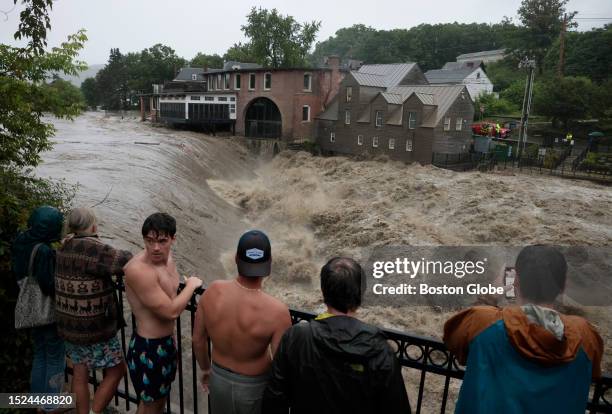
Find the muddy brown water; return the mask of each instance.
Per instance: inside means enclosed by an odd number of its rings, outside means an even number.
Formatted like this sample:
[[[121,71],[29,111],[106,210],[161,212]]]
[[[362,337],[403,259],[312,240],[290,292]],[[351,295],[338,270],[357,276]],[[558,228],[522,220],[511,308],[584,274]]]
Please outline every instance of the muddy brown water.
[[[238,237],[248,228],[261,228],[269,234],[273,245],[273,274],[266,282],[265,289],[292,307],[313,311],[323,309],[318,288],[318,269],[330,257],[345,254],[364,261],[373,247],[392,245],[517,245],[533,243],[548,243],[565,245],[612,246],[612,192],[609,187],[587,182],[536,175],[467,172],[457,173],[428,166],[408,165],[382,160],[357,162],[342,157],[322,158],[303,153],[286,152],[267,162],[250,155],[238,140],[155,127],[132,118],[106,117],[101,113],[87,113],[73,121],[53,120],[57,130],[54,149],[43,155],[44,162],[37,170],[37,174],[79,185],[75,205],[91,206],[101,202],[95,209],[103,238],[115,246],[136,252],[142,248],[141,225],[148,214],[161,210],[176,216],[178,231],[174,250],[180,273],[197,273],[206,282],[234,275],[233,254]],[[398,307],[370,306],[359,311],[362,318],[377,325],[437,337],[451,311],[406,306]],[[581,311],[598,326],[606,343],[604,370],[611,371],[611,322],[609,308],[588,308]],[[438,412],[443,382],[431,377],[422,412]],[[190,358],[184,357],[186,408],[192,407]],[[404,371],[411,402],[416,403],[418,372]],[[460,382],[452,381],[447,412],[451,412]],[[189,330],[188,318],[183,318],[184,333]],[[183,346],[190,347],[189,337],[183,337]],[[177,382],[173,391],[175,404]]]

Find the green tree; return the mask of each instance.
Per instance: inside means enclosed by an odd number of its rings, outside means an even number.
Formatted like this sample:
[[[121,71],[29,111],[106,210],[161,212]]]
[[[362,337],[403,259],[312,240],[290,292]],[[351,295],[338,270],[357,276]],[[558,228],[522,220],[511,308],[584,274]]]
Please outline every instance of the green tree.
[[[609,78],[612,74],[612,24],[608,24],[603,28],[598,28],[584,32],[568,32],[565,37],[565,55],[564,74],[568,76],[585,76],[597,82],[602,82]],[[552,72],[556,71],[559,60],[559,39],[553,43],[544,60],[544,69]]]
[[[283,16],[275,9],[270,10],[253,7],[247,17],[247,24],[242,26],[242,32],[250,39],[249,46],[257,62],[267,67],[288,67],[305,66],[307,62],[307,56],[315,39],[316,34],[320,27],[320,22],[314,21],[300,24],[291,16]]]
[[[86,78],[82,83],[80,88],[83,96],[87,105],[91,108],[95,108],[99,104],[99,100],[97,87],[96,83],[95,78]]]
[[[558,37],[562,29],[564,14],[567,19],[567,27],[575,27],[573,19],[578,12],[566,12],[566,6],[569,0],[522,0],[521,5],[518,10],[518,14],[521,22],[525,29],[520,32],[519,38],[522,44],[518,51],[534,58],[540,74],[543,74],[543,60],[550,47]]]
[[[36,166],[40,161],[39,152],[51,149],[50,138],[55,130],[52,124],[44,121],[43,112],[63,118],[72,118],[80,112],[80,96],[74,93],[74,89],[58,79],[46,84],[48,73],[59,73],[75,75],[85,69],[85,65],[75,60],[86,39],[84,30],[70,36],[66,42],[48,52],[46,39],[50,24],[49,11],[52,6],[52,0],[24,0],[18,30],[13,37],[27,41],[26,46],[19,48],[0,43],[0,188],[0,275],[0,315],[13,315],[17,291],[10,265],[11,243],[20,227],[24,227],[32,209],[44,204],[66,209],[73,194],[72,190],[64,185],[33,177],[27,168]],[[0,339],[0,347],[3,351],[0,360],[3,370],[0,380],[0,388],[5,392],[25,392],[28,388],[31,359],[31,343],[26,332],[15,331],[12,318],[6,317],[0,321],[0,328],[4,334]]]
[[[120,109],[126,109],[125,103],[129,92],[127,68],[125,64],[125,59],[118,48],[113,48],[110,52],[109,61],[105,67],[96,74],[96,82],[98,94],[101,103],[105,109],[115,110]]]
[[[43,85],[42,89],[52,102],[51,105],[61,109],[62,113],[69,115],[69,114],[78,113],[86,109],[86,104],[81,90],[70,82],[55,76],[55,78],[50,82]]]
[[[67,42],[49,52],[45,51],[46,43],[46,31],[49,25],[46,9],[51,7],[52,0],[26,1],[26,8],[21,14],[21,24],[14,38],[30,38],[27,46],[20,48],[0,43],[0,166],[15,166],[20,167],[37,165],[40,159],[38,153],[51,148],[48,138],[55,132],[52,124],[42,121],[43,113],[48,112],[56,116],[71,118],[79,114],[79,108],[73,101],[61,102],[56,99],[55,90],[45,87],[46,73],[60,73],[75,75],[86,68],[85,63],[74,61],[87,38],[83,30],[68,37]]]
[[[223,58],[217,54],[208,55],[203,53],[199,52],[191,61],[190,63],[192,67],[213,68],[222,68],[224,63]]]
[[[570,120],[582,119],[592,111],[596,89],[588,78],[582,77],[565,77],[561,78],[549,78],[542,82],[541,87],[534,95],[534,112],[543,115],[551,117],[554,125],[557,121],[561,121],[566,131]]]
[[[226,52],[222,58],[226,61],[251,62],[255,62],[259,60],[255,55],[253,51],[250,43],[244,43],[239,42],[230,47]]]
[[[474,103],[475,113],[475,117],[479,117],[481,113],[480,110],[481,106],[484,107],[484,112],[482,115],[484,118],[493,117],[497,115],[508,115],[515,114],[520,109],[507,100],[502,98],[498,98],[493,94],[481,94],[476,99]]]

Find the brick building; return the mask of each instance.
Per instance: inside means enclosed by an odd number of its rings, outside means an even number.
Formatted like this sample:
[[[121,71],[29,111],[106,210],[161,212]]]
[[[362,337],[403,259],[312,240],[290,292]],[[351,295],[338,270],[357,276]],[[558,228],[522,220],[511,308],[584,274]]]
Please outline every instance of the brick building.
[[[167,83],[162,91],[142,97],[141,104],[143,115],[145,110],[144,99],[148,99],[152,118],[174,124],[189,124],[201,126],[213,132],[221,128],[231,128],[236,134],[254,138],[281,138],[286,141],[314,140],[314,120],[329,104],[336,94],[345,72],[341,70],[339,58],[330,57],[322,68],[300,68],[272,69],[253,64],[236,62],[226,62],[223,69],[183,68],[172,82]]]
[[[475,110],[465,85],[430,85],[417,64],[412,63],[381,65],[366,65],[346,75],[341,83],[338,95],[324,112],[317,118],[317,142],[325,153],[387,155],[393,159],[426,164],[431,162],[433,152],[442,153],[460,153],[469,151],[471,136],[470,125]]]

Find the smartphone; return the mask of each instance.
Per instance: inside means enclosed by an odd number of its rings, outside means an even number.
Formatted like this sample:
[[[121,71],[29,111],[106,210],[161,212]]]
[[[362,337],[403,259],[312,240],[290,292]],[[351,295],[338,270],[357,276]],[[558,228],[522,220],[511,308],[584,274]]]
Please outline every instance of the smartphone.
[[[516,298],[515,294],[514,283],[516,276],[516,272],[514,267],[506,267],[504,273],[504,285],[507,286],[511,286],[511,288],[507,288],[506,292],[505,293],[506,298]]]

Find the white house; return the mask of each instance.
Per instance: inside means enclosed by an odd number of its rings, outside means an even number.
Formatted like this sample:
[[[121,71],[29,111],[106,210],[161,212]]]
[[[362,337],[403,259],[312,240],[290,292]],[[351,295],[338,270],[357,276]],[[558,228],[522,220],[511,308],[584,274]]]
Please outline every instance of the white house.
[[[481,64],[473,62],[449,62],[442,69],[426,71],[425,76],[430,84],[462,84],[466,86],[470,96],[473,101],[482,93],[493,93],[493,85],[483,69]]]

